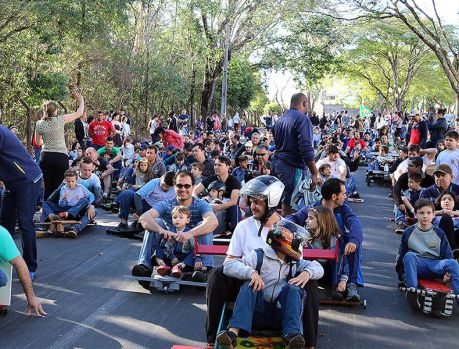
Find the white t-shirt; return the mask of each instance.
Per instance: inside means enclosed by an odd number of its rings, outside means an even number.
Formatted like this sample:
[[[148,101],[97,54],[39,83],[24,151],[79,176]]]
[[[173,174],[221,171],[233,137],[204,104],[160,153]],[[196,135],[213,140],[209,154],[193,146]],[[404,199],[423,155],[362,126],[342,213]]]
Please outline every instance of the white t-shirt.
[[[317,162],[316,165],[317,168],[324,164],[329,164],[331,167],[331,173],[332,177],[338,178],[344,181],[346,180],[347,168],[346,163],[340,158],[335,161],[330,161],[328,157],[324,157]]]
[[[449,165],[451,167],[453,174],[453,183],[458,184],[459,186],[459,149],[456,149],[452,151],[447,149],[444,149],[438,156],[436,161],[436,165],[445,164]]]
[[[408,170],[408,164],[409,158],[407,158],[400,163],[394,173],[394,179],[397,181],[402,174],[407,172]],[[434,163],[434,159],[429,159],[427,155],[422,156],[423,163],[423,167],[422,169],[424,173],[427,167],[427,166]]]
[[[260,228],[261,223],[252,216],[248,218],[239,222],[236,227],[234,231],[227,251],[227,255],[236,256],[236,257],[245,256],[249,255],[253,250],[259,248],[263,248],[266,244],[267,235],[269,230],[265,226],[262,230],[260,236],[258,236],[258,232]]]
[[[155,131],[157,127],[157,123],[156,120],[151,120],[150,125],[150,134],[154,134]]]

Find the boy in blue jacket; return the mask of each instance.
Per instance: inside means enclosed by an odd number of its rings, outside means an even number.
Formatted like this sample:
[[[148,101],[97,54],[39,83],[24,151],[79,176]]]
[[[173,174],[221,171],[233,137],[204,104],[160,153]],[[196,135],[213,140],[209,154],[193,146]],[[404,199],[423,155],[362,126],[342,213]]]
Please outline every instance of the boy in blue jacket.
[[[416,202],[415,209],[415,213],[418,223],[406,229],[403,233],[396,263],[396,270],[398,274],[399,284],[405,283],[407,288],[418,288],[418,277],[425,278],[442,278],[445,282],[451,280],[455,294],[459,294],[459,264],[454,258],[446,236],[442,229],[432,225],[432,221],[435,215],[435,211],[434,204],[427,199],[421,199]]]

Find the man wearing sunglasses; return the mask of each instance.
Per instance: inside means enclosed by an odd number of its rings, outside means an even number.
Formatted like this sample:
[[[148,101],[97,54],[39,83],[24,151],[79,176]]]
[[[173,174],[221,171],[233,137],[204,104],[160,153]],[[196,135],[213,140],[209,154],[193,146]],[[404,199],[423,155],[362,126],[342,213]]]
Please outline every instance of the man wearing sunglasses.
[[[203,200],[192,196],[194,185],[194,178],[190,171],[179,171],[175,177],[175,188],[176,198],[162,201],[157,203],[149,210],[141,216],[139,221],[146,230],[144,236],[138,262],[132,269],[132,275],[146,277],[150,277],[153,271],[153,267],[155,251],[160,248],[161,237],[166,238],[172,238],[179,242],[183,242],[197,236],[201,244],[212,245],[213,233],[218,224],[217,218],[213,212],[210,204]],[[186,206],[190,211],[190,221],[186,228],[191,228],[187,232],[177,233],[172,232],[174,227],[172,221],[172,209],[176,206]],[[210,269],[213,265],[213,260],[212,256],[202,256],[202,264]],[[150,282],[138,281],[144,288],[149,289]]]

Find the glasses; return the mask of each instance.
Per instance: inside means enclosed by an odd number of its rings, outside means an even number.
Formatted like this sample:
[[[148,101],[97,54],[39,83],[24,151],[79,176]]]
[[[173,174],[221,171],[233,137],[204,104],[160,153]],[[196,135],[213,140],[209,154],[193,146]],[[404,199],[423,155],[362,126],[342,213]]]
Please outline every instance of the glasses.
[[[187,190],[191,188],[193,186],[190,184],[176,184],[176,186],[175,184],[176,188],[181,189],[186,188],[184,189],[188,189]]]
[[[268,153],[256,153],[256,156],[263,156],[268,155]]]

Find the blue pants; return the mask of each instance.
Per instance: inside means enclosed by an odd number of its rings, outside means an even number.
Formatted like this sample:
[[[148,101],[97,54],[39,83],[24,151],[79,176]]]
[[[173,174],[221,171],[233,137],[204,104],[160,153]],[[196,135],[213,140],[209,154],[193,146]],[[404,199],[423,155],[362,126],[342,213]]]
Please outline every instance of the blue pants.
[[[346,194],[349,195],[354,194],[352,193],[357,192],[357,188],[355,182],[355,178],[352,176],[350,176],[347,181],[346,184]]]
[[[412,252],[407,252],[404,257],[403,261],[406,277],[406,283],[407,287],[411,287],[418,288],[418,277],[431,279],[434,278],[442,278],[446,272],[449,272],[451,275],[454,292],[459,295],[459,264],[456,260],[452,259],[434,260],[421,257]]]
[[[122,160],[120,160],[112,164],[113,168],[114,166],[115,172],[113,174],[113,178],[114,180],[118,180],[120,176],[122,169]]]
[[[146,230],[144,234],[141,250],[139,255],[138,264],[142,264],[152,269],[152,263],[151,261],[152,257],[162,253],[161,248],[161,236],[156,232],[151,232]],[[198,243],[205,245],[213,245],[213,233],[198,236]],[[202,260],[203,264],[208,267],[213,267],[213,256],[209,255],[203,255]],[[165,229],[167,229],[162,219],[160,218],[156,218],[156,222]]]
[[[86,211],[89,204],[89,199],[83,198],[78,201],[76,205],[72,206],[67,206],[61,207],[56,203],[49,201],[45,201],[43,204],[43,211],[41,219],[42,223],[48,219],[49,214],[56,214],[64,212],[68,212],[70,217],[76,219],[80,218],[80,216],[84,216]]]
[[[247,280],[242,286],[239,292],[229,324],[228,328],[236,328],[241,330],[248,334],[252,332],[252,326],[257,329],[274,330],[282,329],[283,336],[302,332],[302,315],[305,298],[305,293],[303,289],[297,286],[287,284],[283,286],[279,295],[273,303],[266,302],[263,291],[254,292],[249,286],[249,282]]]
[[[0,287],[3,287],[7,285],[8,281],[7,275],[1,270],[0,271]]]
[[[275,174],[279,179],[285,185],[283,203],[284,205],[291,206],[292,195],[298,182],[302,180],[304,176],[302,172],[301,177],[296,175],[298,171],[304,172],[299,168],[292,166],[286,162],[276,157],[274,157],[272,161],[274,169]]]
[[[158,257],[164,261],[168,266],[172,266],[172,259],[176,258],[187,266],[192,267],[194,266],[194,253],[192,248],[189,252],[182,252],[182,248],[183,244],[179,243],[174,243],[173,251],[169,249],[164,245],[166,241],[161,237],[160,244],[161,249],[156,249],[154,257]],[[154,258],[152,261],[152,265],[156,265]]]
[[[13,190],[10,190],[7,194],[3,196],[2,209],[1,213],[2,225],[13,235],[17,221],[22,234],[22,245],[23,257],[28,267],[29,271],[35,272],[37,268],[36,232],[33,217],[36,210],[36,206],[42,184],[41,178],[37,183],[29,182]]]
[[[394,211],[395,223],[399,223],[402,222],[406,223],[406,218],[405,213],[404,213],[399,209],[397,205],[394,204]]]
[[[79,224],[72,225],[71,228],[74,229],[78,232],[80,232],[84,230],[86,226],[90,223],[90,221],[87,215],[85,213],[81,218]],[[97,215],[97,209],[96,212],[96,217]]]
[[[130,209],[133,208],[135,209],[137,214],[139,215],[151,209],[151,206],[139,195],[133,190],[125,190],[119,194],[115,201],[115,202],[119,202],[119,213],[118,215],[120,219],[128,220]]]

